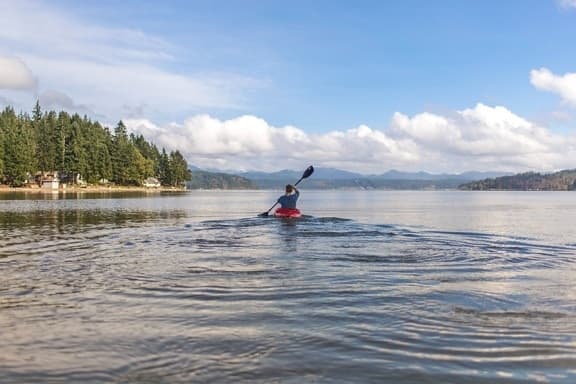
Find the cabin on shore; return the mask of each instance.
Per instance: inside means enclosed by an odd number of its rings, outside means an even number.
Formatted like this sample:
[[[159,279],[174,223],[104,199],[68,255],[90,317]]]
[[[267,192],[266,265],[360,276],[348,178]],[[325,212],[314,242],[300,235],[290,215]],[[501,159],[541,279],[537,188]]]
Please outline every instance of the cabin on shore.
[[[143,186],[147,188],[159,188],[161,185],[158,179],[153,177],[149,177],[143,181]]]
[[[42,189],[52,190],[56,190],[60,188],[65,188],[68,183],[82,187],[88,186],[86,182],[82,177],[80,173],[76,172],[41,171],[36,173],[34,176],[30,176],[28,184],[31,185],[36,185]]]
[[[34,177],[30,179],[29,185],[33,185],[34,181],[40,188],[50,190],[57,190],[60,186],[61,181],[57,171],[50,171],[48,172],[37,172]]]

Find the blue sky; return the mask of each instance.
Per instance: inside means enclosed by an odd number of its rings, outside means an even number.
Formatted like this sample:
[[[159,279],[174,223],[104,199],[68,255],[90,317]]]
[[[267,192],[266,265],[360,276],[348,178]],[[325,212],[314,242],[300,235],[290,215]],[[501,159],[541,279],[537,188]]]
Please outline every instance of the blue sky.
[[[545,171],[574,167],[576,156],[576,52],[573,48],[576,37],[576,0],[470,1],[252,1],[20,1],[0,0],[0,104],[30,110],[36,97],[47,107],[85,113],[109,125],[123,119],[131,130],[142,133],[161,146],[182,150],[189,162],[208,168],[276,170],[311,163],[376,174],[390,169],[459,172],[468,170]],[[28,31],[27,22],[36,24],[38,32]]]

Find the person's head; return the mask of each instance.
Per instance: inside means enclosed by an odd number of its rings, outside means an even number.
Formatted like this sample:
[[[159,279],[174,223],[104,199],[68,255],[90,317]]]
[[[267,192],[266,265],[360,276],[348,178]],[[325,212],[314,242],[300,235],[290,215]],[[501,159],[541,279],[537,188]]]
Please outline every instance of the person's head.
[[[285,186],[285,188],[286,194],[290,194],[294,191],[294,187],[291,185],[289,184]]]

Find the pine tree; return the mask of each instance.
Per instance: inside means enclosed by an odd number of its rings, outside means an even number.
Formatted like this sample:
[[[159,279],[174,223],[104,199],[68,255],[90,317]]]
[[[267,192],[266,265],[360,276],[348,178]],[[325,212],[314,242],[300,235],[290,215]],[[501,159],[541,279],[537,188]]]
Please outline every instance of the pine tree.
[[[55,135],[57,124],[56,117],[56,113],[52,111],[43,115],[42,114],[38,101],[33,112],[33,124],[35,133],[36,147],[36,155],[39,171],[53,171],[57,169],[56,164],[56,149],[57,141]]]
[[[11,108],[7,107],[0,113],[0,183],[4,178],[4,145],[6,134],[8,131],[8,124],[9,122],[8,117],[11,111]],[[13,115],[13,110],[12,113]]]
[[[171,176],[170,163],[169,158],[164,148],[163,148],[159,159],[158,166],[158,170],[157,174],[160,182],[162,185],[167,186],[171,185]]]
[[[70,126],[70,117],[67,112],[61,111],[58,115],[57,123],[55,129],[54,137],[55,149],[55,160],[56,168],[59,172],[64,173],[71,171],[66,168],[66,150],[67,138],[69,134]]]
[[[128,138],[126,127],[121,120],[115,128],[111,154],[112,154],[112,158],[113,180],[118,184],[123,185],[127,185],[130,177],[129,173],[129,169],[132,154],[129,150],[130,144]]]
[[[84,141],[85,147],[85,151],[89,160],[87,163],[87,168],[83,176],[88,183],[93,184],[100,182],[102,180],[110,180],[112,177],[112,163],[109,149],[111,141],[108,130],[104,128],[98,123],[90,123],[88,126],[89,128],[86,133],[86,137]]]
[[[35,170],[35,152],[34,148],[35,146],[33,128],[29,118],[22,116],[15,120],[15,124],[10,126],[5,137],[4,144],[4,172],[6,180],[11,186],[20,186],[24,184]]]
[[[82,129],[82,123],[80,118],[76,113],[72,118],[69,133],[66,142],[64,163],[66,171],[75,174],[85,174],[87,169],[87,163],[86,154],[84,148],[84,139]]]
[[[169,154],[163,148],[161,154],[156,146],[150,143],[141,135],[127,134],[127,129],[121,120],[111,135],[109,129],[76,114],[72,116],[63,111],[58,113],[54,111],[43,112],[37,100],[32,112],[32,117],[26,114],[16,115],[13,109],[9,107],[0,112],[0,182],[7,182],[13,185],[23,185],[31,175],[41,171],[58,171],[63,179],[80,176],[90,183],[97,183],[104,178],[120,185],[140,185],[143,180],[151,176],[157,176],[163,185],[181,186],[191,177],[185,160],[178,150]]]
[[[170,165],[171,181],[170,185],[178,187],[183,186],[185,182],[191,180],[191,174],[189,170],[188,171],[188,166],[186,161],[179,151],[172,151],[170,154],[170,159],[169,163]]]

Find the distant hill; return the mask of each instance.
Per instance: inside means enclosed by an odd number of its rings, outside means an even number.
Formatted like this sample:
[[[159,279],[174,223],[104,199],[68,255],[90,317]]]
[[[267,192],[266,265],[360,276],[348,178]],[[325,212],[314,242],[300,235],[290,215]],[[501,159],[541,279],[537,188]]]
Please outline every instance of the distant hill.
[[[378,175],[368,175],[331,168],[324,168],[318,167],[312,176],[305,181],[305,188],[325,190],[334,189],[421,190],[435,190],[458,189],[462,184],[485,178],[492,178],[510,174],[495,172],[468,172],[460,174],[432,174],[425,172],[403,172],[394,170]],[[227,172],[216,172],[204,170],[194,166],[190,166],[192,174],[192,180],[187,184],[189,189],[276,189],[281,190],[288,183],[294,183],[299,180],[302,175],[302,171],[282,170],[274,172],[262,172],[252,171],[235,174]]]
[[[250,180],[240,176],[223,173],[211,172],[199,170],[198,168],[192,167],[191,174],[192,172],[192,178],[187,184],[187,189],[257,189],[257,186]]]
[[[302,172],[295,171],[291,170],[280,170],[282,171],[272,172],[269,173],[267,172],[251,171],[238,173],[239,176],[255,181],[265,180],[284,181],[288,180],[297,179],[296,180],[302,176]]]
[[[471,171],[459,174],[432,174],[425,172],[403,172],[395,170],[391,170],[381,175],[372,177],[390,180],[459,180],[463,181],[474,180],[478,180],[486,178],[500,177],[501,176],[510,175],[510,173],[500,172],[483,172]]]
[[[525,190],[556,191],[576,190],[576,169],[571,170],[565,170],[549,174],[542,174],[533,172],[523,173],[515,175],[484,179],[484,180],[466,183],[459,186],[459,189],[466,190]]]
[[[306,180],[306,189],[374,189],[397,190],[423,190],[446,189],[456,189],[463,183],[489,177],[495,177],[505,175],[507,173],[485,172],[468,172],[461,174],[441,174],[437,175],[424,172],[403,172],[392,170],[380,175],[367,175],[331,168],[322,168],[318,167],[311,178]],[[262,172],[249,172],[239,173],[243,177],[252,180],[259,189],[282,189],[285,184],[294,183],[301,177],[302,171],[283,170],[270,173]]]

